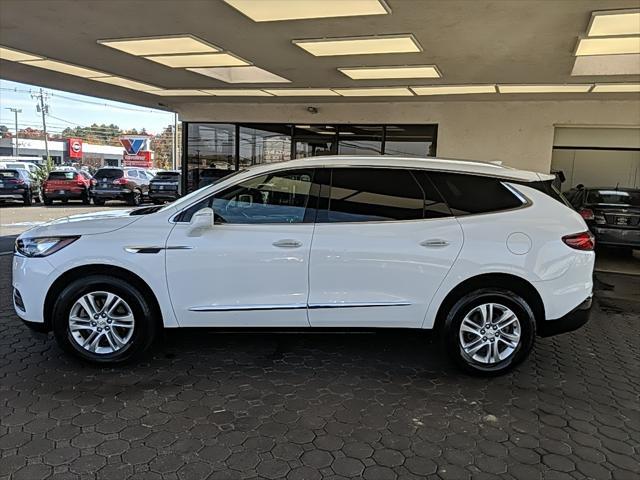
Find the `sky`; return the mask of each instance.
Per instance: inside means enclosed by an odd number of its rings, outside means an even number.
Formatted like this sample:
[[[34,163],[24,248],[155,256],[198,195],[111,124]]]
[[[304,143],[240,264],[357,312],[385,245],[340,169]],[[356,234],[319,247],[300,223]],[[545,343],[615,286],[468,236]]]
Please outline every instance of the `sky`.
[[[174,114],[169,112],[118,102],[45,88],[44,92],[48,94],[49,114],[47,118],[47,130],[52,133],[60,133],[65,127],[88,126],[94,123],[101,124],[114,124],[124,129],[146,129],[148,133],[155,134],[159,133],[168,125],[173,124]],[[31,97],[31,93],[39,92],[41,87],[0,79],[0,125],[6,125],[12,133],[14,129],[14,113],[6,109],[15,108],[23,110],[18,115],[19,129],[29,127],[42,130],[42,120],[41,115],[36,109],[37,100]]]

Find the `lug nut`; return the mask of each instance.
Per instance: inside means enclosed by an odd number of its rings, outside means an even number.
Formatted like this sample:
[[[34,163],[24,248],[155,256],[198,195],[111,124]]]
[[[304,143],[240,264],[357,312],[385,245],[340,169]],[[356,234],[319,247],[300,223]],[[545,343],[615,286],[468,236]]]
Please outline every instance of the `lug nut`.
[[[107,320],[108,325],[109,324],[113,321],[109,318]]]
[[[101,332],[102,330],[101,326],[100,328],[99,326],[97,329],[98,332]]]
[[[96,319],[98,319],[98,315],[96,313],[93,318]]]
[[[103,318],[107,317],[106,316],[106,314],[104,313],[100,316]]]
[[[482,341],[483,339],[483,341],[487,341],[487,337],[483,337]]]
[[[92,320],[91,325],[95,327],[97,324],[94,320],[93,322]]]
[[[107,325],[105,328],[106,331],[109,331],[110,329],[109,325],[108,327]]]
[[[485,331],[483,328],[480,333],[483,334],[485,333]]]

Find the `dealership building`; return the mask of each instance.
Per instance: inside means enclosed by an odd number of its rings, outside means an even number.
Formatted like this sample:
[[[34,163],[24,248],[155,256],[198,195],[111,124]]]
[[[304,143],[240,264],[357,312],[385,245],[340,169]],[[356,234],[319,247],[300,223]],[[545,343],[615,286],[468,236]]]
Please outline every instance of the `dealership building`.
[[[124,149],[120,147],[87,143],[77,139],[67,139],[63,140],[48,140],[49,156],[56,165],[79,163],[96,167],[107,166],[121,166],[123,157]],[[16,153],[22,157],[38,157],[44,160],[46,156],[46,148],[44,140],[32,139],[18,139],[14,138],[0,138],[0,156],[10,156]]]
[[[19,1],[2,2],[0,22],[0,76],[7,79],[178,112],[183,125],[182,165],[185,183],[208,166],[233,170],[256,164],[327,154],[412,155],[501,162],[505,165],[544,172],[564,171],[565,189],[580,183],[640,187],[640,13],[637,0],[511,1],[344,0],[340,2],[260,0],[176,1],[127,3],[125,18],[120,3],[97,2],[80,9],[75,1],[31,1],[28,30],[24,28],[24,9]]]

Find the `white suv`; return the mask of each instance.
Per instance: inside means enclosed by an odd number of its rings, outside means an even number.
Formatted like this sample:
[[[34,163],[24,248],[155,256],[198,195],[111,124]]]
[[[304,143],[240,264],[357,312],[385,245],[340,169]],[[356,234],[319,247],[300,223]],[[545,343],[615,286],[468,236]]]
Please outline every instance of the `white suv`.
[[[591,303],[594,240],[580,215],[563,203],[563,198],[550,185],[551,176],[480,162],[380,157],[320,157],[255,167],[226,177],[169,205],[68,217],[31,229],[17,238],[13,269],[14,303],[18,315],[33,328],[53,331],[62,348],[94,363],[120,363],[145,350],[162,327],[390,328],[435,330],[441,335],[451,356],[469,372],[502,373],[522,361],[530,352],[536,335],[548,335],[572,330],[587,322]]]

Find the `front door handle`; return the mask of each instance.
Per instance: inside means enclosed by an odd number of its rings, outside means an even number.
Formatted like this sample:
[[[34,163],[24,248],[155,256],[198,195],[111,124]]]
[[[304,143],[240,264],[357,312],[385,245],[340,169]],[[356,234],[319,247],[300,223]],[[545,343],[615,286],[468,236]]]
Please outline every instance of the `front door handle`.
[[[283,239],[272,243],[274,244],[272,245],[279,248],[298,248],[302,246],[302,242],[292,239]]]
[[[432,248],[438,248],[445,247],[449,245],[449,242],[443,239],[431,239],[420,242],[420,245],[425,247]]]

